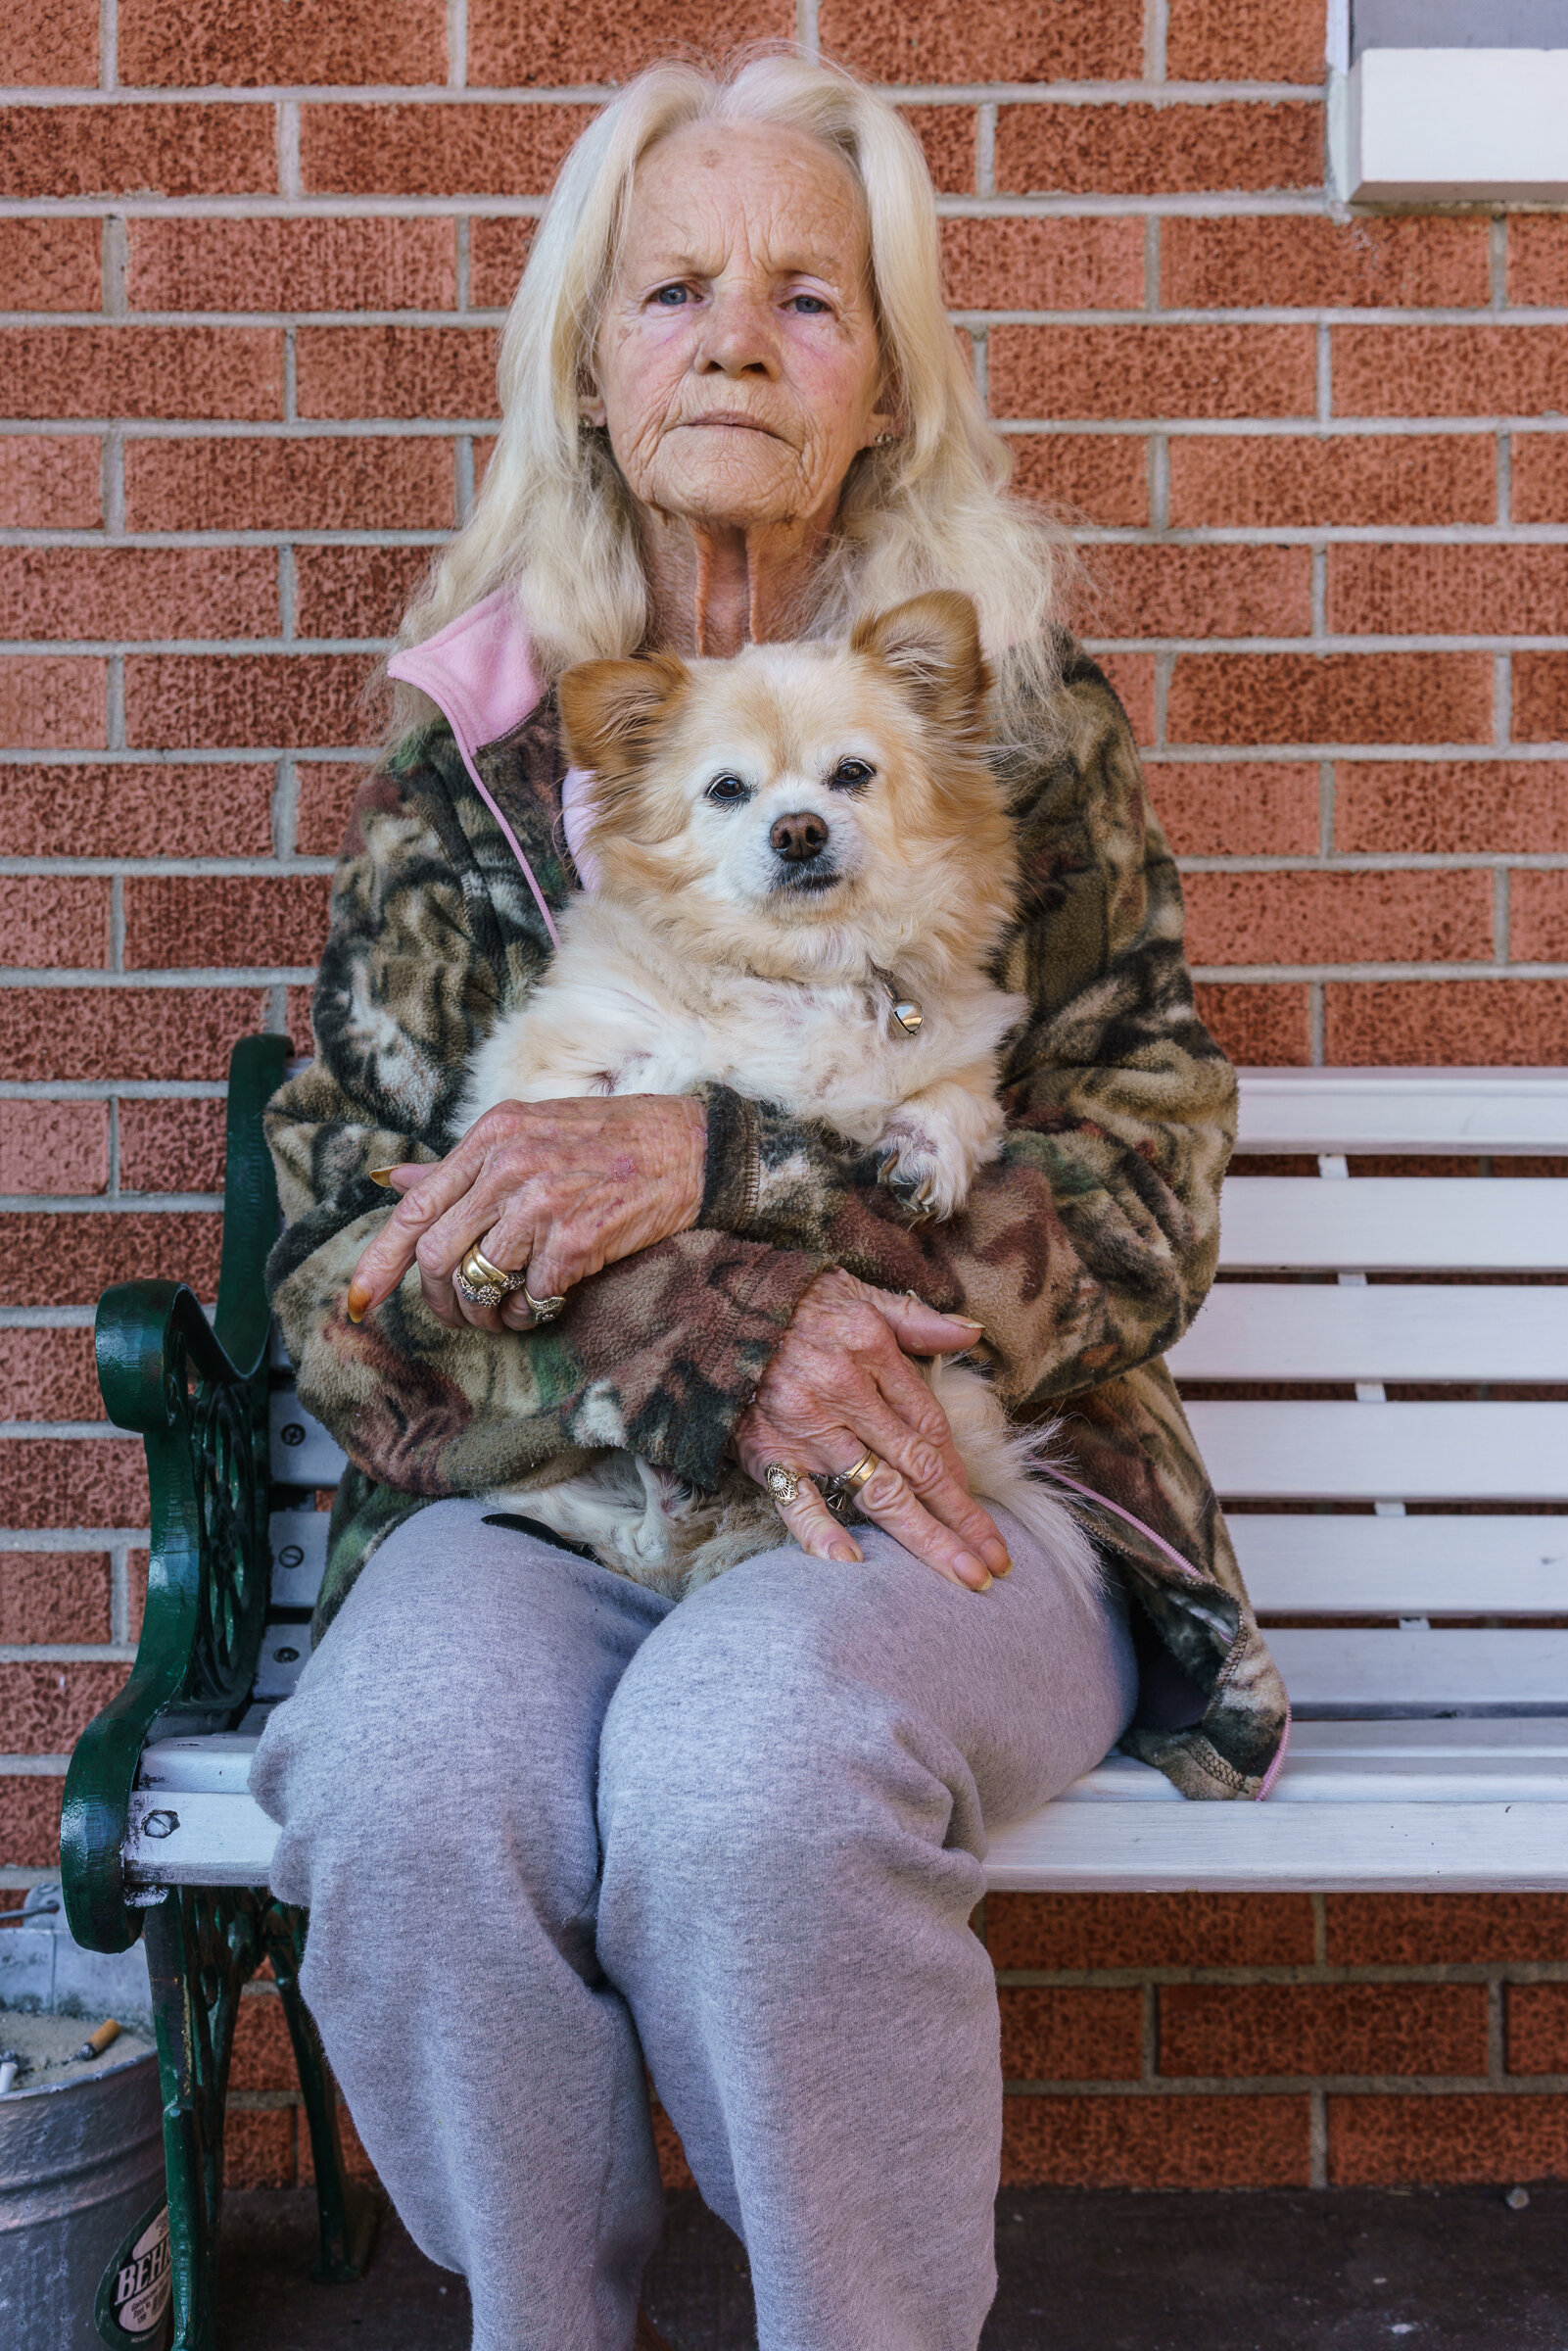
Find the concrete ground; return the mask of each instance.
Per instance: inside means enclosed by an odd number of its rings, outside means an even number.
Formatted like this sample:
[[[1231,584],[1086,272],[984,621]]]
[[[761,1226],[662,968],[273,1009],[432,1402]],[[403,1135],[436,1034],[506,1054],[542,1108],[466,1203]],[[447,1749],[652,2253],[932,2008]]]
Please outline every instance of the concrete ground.
[[[1005,2192],[998,2205],[999,2293],[980,2351],[1568,2351],[1568,2183],[1532,2189],[1527,2210],[1510,2211],[1500,2189],[1139,2194],[1037,2190]],[[307,2191],[236,2193],[225,2204],[218,2334],[219,2351],[468,2351],[467,2303],[463,2282],[427,2263],[389,2214],[366,2278],[355,2286],[318,2287],[309,2280],[314,2203]],[[676,2351],[745,2351],[756,2342],[745,2258],[736,2238],[689,2193],[672,2197],[665,2240],[647,2276],[646,2307]]]

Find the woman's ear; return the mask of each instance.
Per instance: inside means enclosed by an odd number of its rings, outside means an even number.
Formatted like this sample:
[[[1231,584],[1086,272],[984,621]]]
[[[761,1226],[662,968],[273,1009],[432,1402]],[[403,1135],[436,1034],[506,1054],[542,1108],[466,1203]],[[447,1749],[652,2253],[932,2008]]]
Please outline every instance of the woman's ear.
[[[966,722],[972,720],[992,680],[981,650],[976,607],[971,597],[955,591],[932,591],[860,621],[851,633],[850,649],[876,658],[894,673],[921,713],[939,722]]]
[[[645,658],[622,660],[600,659],[578,664],[561,675],[557,689],[564,743],[572,764],[607,780],[644,766],[665,724],[690,685],[690,674],[677,655],[662,653]]]

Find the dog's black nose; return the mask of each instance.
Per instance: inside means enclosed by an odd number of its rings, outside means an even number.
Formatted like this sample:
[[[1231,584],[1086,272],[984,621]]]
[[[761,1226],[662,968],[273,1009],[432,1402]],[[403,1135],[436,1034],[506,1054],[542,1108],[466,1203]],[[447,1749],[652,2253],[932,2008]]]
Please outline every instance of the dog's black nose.
[[[797,811],[781,816],[770,829],[770,844],[779,858],[791,863],[810,861],[819,856],[827,845],[830,838],[830,828],[827,820],[810,811]]]

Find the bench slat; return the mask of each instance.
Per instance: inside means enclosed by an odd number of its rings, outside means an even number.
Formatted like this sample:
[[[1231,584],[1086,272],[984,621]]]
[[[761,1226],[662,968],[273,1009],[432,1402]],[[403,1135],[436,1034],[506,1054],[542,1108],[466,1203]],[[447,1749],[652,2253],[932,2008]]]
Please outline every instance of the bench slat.
[[[1303,1725],[1268,1804],[1188,1803],[1151,1767],[1113,1756],[1054,1805],[994,1833],[985,1872],[992,1888],[1147,1887],[1568,1885],[1568,1723]],[[245,1885],[265,1883],[278,1831],[236,1780],[248,1769],[255,1739],[229,1733],[214,1739],[165,1742],[148,1751],[143,1773],[153,1783],[133,1795],[125,1860],[134,1883]],[[1448,1746],[1423,1751],[1439,1734]],[[206,1776],[221,1786],[189,1785]]]
[[[1555,1382],[1568,1380],[1568,1293],[1560,1288],[1325,1285],[1224,1283],[1213,1288],[1192,1325],[1167,1358],[1172,1373],[1190,1379],[1330,1381],[1384,1380]]]
[[[1239,1071],[1239,1150],[1251,1153],[1389,1153],[1524,1155],[1568,1153],[1568,1069],[1390,1068],[1359,1071],[1325,1069],[1246,1069]]]
[[[292,1388],[274,1390],[269,1399],[269,1458],[272,1478],[282,1484],[327,1488],[337,1486],[348,1464],[346,1455],[320,1422],[301,1406]]]
[[[1272,1629],[1265,1637],[1298,1713],[1367,1715],[1526,1710],[1560,1713],[1568,1702],[1568,1632],[1557,1630],[1408,1630],[1328,1627]]]
[[[127,1874],[133,1884],[242,1886],[265,1884],[279,1831],[248,1794],[148,1791],[133,1792],[129,1803],[129,1833],[122,1848]],[[149,1834],[170,1823],[167,1834]]]
[[[1568,1803],[1315,1803],[1184,1802],[1059,1803],[994,1833],[985,1863],[986,1886],[997,1891],[1342,1891],[1365,1889],[1415,1891],[1568,1890]]]
[[[1259,1611],[1407,1615],[1568,1613],[1568,1518],[1498,1515],[1393,1517],[1235,1513],[1228,1521],[1251,1598]]]
[[[1568,1403],[1354,1403],[1209,1401],[1190,1403],[1186,1412],[1216,1491],[1222,1496],[1292,1499],[1555,1502],[1568,1498]]]
[[[1371,1177],[1330,1182],[1318,1177],[1231,1176],[1221,1195],[1219,1265],[1225,1270],[1508,1271],[1568,1271],[1568,1178]]]
[[[252,1697],[259,1700],[278,1700],[291,1696],[310,1653],[310,1628],[309,1622],[280,1622],[269,1619],[264,1629],[258,1668],[253,1684]]]
[[[272,1512],[267,1525],[272,1559],[271,1603],[276,1607],[313,1607],[325,1568],[329,1512],[312,1511]]]

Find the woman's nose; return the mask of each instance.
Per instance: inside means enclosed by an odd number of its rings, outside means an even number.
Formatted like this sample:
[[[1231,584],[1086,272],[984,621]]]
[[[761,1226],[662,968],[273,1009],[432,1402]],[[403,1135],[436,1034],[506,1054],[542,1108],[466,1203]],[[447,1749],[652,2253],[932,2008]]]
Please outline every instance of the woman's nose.
[[[798,811],[784,815],[777,819],[770,831],[770,843],[776,854],[784,861],[794,863],[814,860],[827,845],[830,836],[830,826],[824,818],[811,811]]]
[[[732,293],[717,296],[705,328],[697,364],[699,371],[716,370],[732,375],[756,372],[772,377],[778,373],[777,338],[769,303],[746,295]]]

